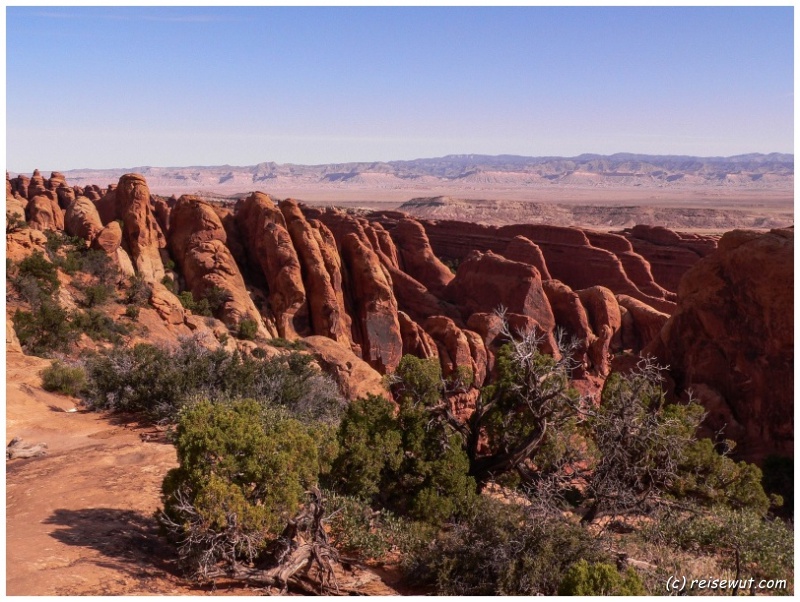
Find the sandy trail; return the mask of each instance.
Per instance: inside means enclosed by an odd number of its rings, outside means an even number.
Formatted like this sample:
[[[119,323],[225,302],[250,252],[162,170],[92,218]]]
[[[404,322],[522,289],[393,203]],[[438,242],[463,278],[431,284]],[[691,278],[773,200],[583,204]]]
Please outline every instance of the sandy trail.
[[[6,474],[6,586],[8,595],[202,594],[176,577],[174,556],[159,537],[153,514],[159,504],[160,485],[166,471],[175,465],[175,451],[172,444],[142,441],[143,429],[112,422],[104,414],[88,412],[66,413],[75,406],[75,399],[42,391],[39,373],[50,361],[8,352],[6,390],[8,439],[17,436],[29,443],[47,443],[49,450],[47,457],[7,461]]]

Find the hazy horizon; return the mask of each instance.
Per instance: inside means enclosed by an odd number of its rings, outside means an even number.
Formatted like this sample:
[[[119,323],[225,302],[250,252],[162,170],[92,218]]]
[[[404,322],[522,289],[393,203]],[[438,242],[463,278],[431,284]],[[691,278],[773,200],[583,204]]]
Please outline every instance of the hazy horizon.
[[[8,171],[107,169],[141,166],[247,166],[265,162],[302,165],[398,161],[466,154],[554,157],[620,153],[725,157],[754,153],[793,153],[793,7],[245,7],[7,7],[6,155]]]
[[[539,156],[519,155],[504,153],[493,155],[488,155],[480,153],[457,153],[436,157],[417,157],[410,159],[392,159],[385,161],[366,160],[362,161],[336,161],[328,163],[300,163],[288,162],[284,163],[270,160],[260,161],[246,165],[238,165],[227,163],[213,165],[209,164],[163,165],[119,165],[111,167],[99,167],[87,166],[68,169],[60,169],[56,167],[36,167],[27,171],[18,171],[7,169],[10,174],[28,174],[37,169],[44,175],[50,172],[133,170],[139,168],[165,169],[212,168],[230,167],[235,168],[247,168],[266,163],[274,163],[281,166],[316,167],[322,166],[377,163],[384,164],[420,162],[460,157],[493,158],[505,157],[538,160],[571,160],[595,156],[602,158],[630,155],[638,157],[680,158],[684,157],[688,158],[706,160],[722,160],[753,155],[766,156],[777,154],[794,156],[793,152],[785,153],[776,152],[766,153],[743,153],[735,155],[722,156],[670,155],[646,153],[634,153],[622,151],[617,153],[605,154],[588,152],[570,156],[543,155]]]

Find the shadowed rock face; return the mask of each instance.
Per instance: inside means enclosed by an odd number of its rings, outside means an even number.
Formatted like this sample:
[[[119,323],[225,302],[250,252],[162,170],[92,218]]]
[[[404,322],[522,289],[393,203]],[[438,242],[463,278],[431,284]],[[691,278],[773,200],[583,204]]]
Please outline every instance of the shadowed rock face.
[[[713,251],[716,247],[718,237],[693,234],[681,234],[663,227],[638,225],[624,232],[624,236],[629,240],[634,250],[646,259],[650,266],[654,279],[664,288],[675,293],[678,289],[682,277],[690,267],[694,265],[701,258],[706,256]]]
[[[589,232],[574,228],[539,225],[488,226],[461,222],[419,220],[425,229],[433,249],[441,257],[462,260],[473,250],[488,251],[505,254],[511,241],[516,237],[523,237],[537,246],[541,252],[550,277],[557,279],[575,290],[598,285],[604,286],[618,293],[629,295],[663,311],[670,312],[674,309],[674,303],[668,299],[667,290],[662,297],[651,293],[661,290],[652,279],[647,277],[647,261],[631,250],[621,251],[624,262],[612,250],[593,244],[589,238]],[[539,260],[537,256],[520,254],[519,241],[511,249],[513,259],[536,265]],[[595,236],[595,241],[611,248],[621,248],[619,237]],[[639,288],[634,279],[642,284],[650,293]],[[632,274],[627,273],[626,266],[631,266]]]
[[[351,322],[345,311],[340,283],[338,296],[331,277],[331,272],[336,270],[329,260],[327,265],[321,247],[326,245],[322,237],[306,220],[295,201],[288,200],[280,202],[280,209],[286,221],[288,231],[301,263],[303,281],[308,298],[312,331],[316,334],[350,345],[351,341],[350,334]]]
[[[793,456],[793,316],[793,230],[774,230],[766,234],[746,231],[732,231],[721,237],[717,251],[698,262],[685,274],[678,289],[678,309],[645,352],[651,353],[668,365],[679,389],[692,389],[709,411],[707,426],[713,432],[725,426],[724,436],[738,442],[736,454],[751,461],[759,461],[771,454]]]
[[[350,233],[344,236],[342,242],[343,259],[350,277],[353,295],[354,310],[353,323],[354,340],[361,345],[363,358],[380,373],[393,372],[402,357],[402,340],[397,312],[397,304],[392,289],[391,282],[377,256],[368,246],[361,242],[356,234]]]

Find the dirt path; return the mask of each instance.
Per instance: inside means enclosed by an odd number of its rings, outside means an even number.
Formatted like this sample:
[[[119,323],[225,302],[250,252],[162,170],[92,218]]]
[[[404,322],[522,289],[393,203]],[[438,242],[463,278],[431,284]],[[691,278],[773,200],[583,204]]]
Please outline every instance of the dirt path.
[[[50,361],[8,352],[6,389],[7,438],[20,437],[27,443],[47,443],[49,450],[45,457],[7,461],[6,476],[6,586],[8,595],[203,594],[202,590],[183,582],[175,573],[175,558],[158,535],[153,513],[159,505],[160,485],[166,471],[175,465],[175,451],[171,444],[142,440],[143,429],[112,422],[107,415],[89,412],[65,412],[75,406],[75,399],[42,391],[39,373]]]
[[[47,443],[48,453],[44,457],[6,461],[6,594],[15,595],[255,595],[259,591],[219,581],[214,588],[197,586],[179,577],[174,550],[159,536],[154,513],[160,505],[160,486],[167,471],[176,465],[175,448],[152,429],[124,423],[120,417],[74,409],[77,399],[43,391],[39,373],[51,362],[14,351],[7,346],[6,399],[7,442],[16,436],[30,444]],[[374,572],[360,571],[361,592],[367,595],[391,595],[397,593]]]

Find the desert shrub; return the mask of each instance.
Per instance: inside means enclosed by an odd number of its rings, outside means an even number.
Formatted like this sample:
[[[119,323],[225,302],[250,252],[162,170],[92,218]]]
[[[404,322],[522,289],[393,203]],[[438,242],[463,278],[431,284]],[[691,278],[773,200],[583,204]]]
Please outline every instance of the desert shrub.
[[[558,594],[564,596],[638,596],[647,594],[644,585],[635,570],[629,567],[624,574],[620,574],[616,567],[607,563],[597,563],[589,564],[585,559],[581,559],[566,571],[558,588]]]
[[[253,400],[243,400],[229,403],[200,402],[181,413],[175,437],[179,466],[166,475],[162,486],[164,509],[161,521],[173,541],[178,544],[180,559],[192,573],[203,576],[220,561],[242,560],[249,563],[254,561],[269,543],[276,540],[302,503],[305,491],[316,483],[319,468],[316,441],[306,426],[298,421]]]
[[[658,544],[672,546],[695,553],[718,556],[724,568],[735,574],[734,579],[787,579],[792,586],[794,541],[793,529],[781,520],[765,518],[760,512],[747,508],[735,509],[725,506],[718,506],[707,511],[693,512],[664,512],[642,532],[645,538]]]
[[[96,277],[102,281],[110,281],[118,276],[118,268],[112,261],[108,255],[102,250],[80,247],[79,250],[80,271]]]
[[[555,595],[568,568],[582,559],[592,562],[607,562],[609,558],[600,545],[585,529],[561,520],[545,520],[527,515],[520,507],[481,496],[469,513],[415,556],[409,576],[413,581],[433,586],[438,594],[451,595]]]
[[[139,307],[146,305],[149,301],[152,294],[152,287],[141,275],[137,275],[129,277],[127,289],[124,296],[125,303]]]
[[[66,350],[75,339],[77,334],[68,320],[68,313],[60,307],[57,302],[50,299],[43,299],[40,304],[32,308],[32,312],[17,310],[12,317],[14,328],[20,343],[27,352],[36,355],[41,355],[49,352]]]
[[[290,355],[282,358],[260,359],[221,349],[210,351],[188,338],[176,349],[166,349],[146,344],[139,344],[132,348],[116,348],[107,353],[90,357],[86,362],[89,381],[87,399],[93,407],[130,411],[144,412],[154,418],[174,418],[182,407],[192,400],[201,397],[217,400],[233,398],[253,398],[264,404],[285,407],[298,417],[310,422],[336,422],[344,404],[334,383],[315,369],[307,356]]]
[[[230,298],[230,293],[226,290],[217,286],[213,286],[204,293],[203,298],[206,301],[211,312],[214,313],[221,308],[223,304],[227,302]]]
[[[140,307],[134,304],[130,304],[126,306],[125,312],[125,316],[133,320],[137,320],[140,312]]]
[[[338,435],[341,452],[334,462],[331,475],[333,486],[344,493],[368,500],[380,508],[387,508],[402,516],[438,524],[466,510],[476,497],[476,482],[468,475],[469,463],[456,435],[447,433],[448,427],[441,423],[432,423],[425,407],[414,403],[409,399],[401,399],[399,412],[395,412],[394,405],[381,397],[369,396],[349,404],[341,423]]]
[[[53,230],[45,230],[44,234],[47,240],[45,246],[46,249],[52,257],[56,254],[63,248],[70,250],[79,247],[86,247],[86,241],[80,237],[67,235],[66,233]]]
[[[78,333],[82,333],[97,341],[107,341],[118,345],[122,341],[122,337],[130,333],[130,326],[126,324],[121,323],[107,315],[95,309],[87,309],[89,310],[74,312],[71,316],[70,328],[74,330]]]
[[[36,250],[30,255],[23,259],[18,265],[17,273],[19,278],[30,277],[36,281],[44,294],[48,295],[52,295],[60,286],[57,273],[57,267],[50,261],[45,256],[41,251]]]
[[[90,308],[107,302],[114,291],[113,287],[103,283],[90,285],[83,288],[83,292],[84,296],[83,305]]]
[[[42,371],[42,376],[43,388],[48,391],[57,392],[67,395],[75,396],[84,389],[86,382],[86,376],[85,372],[81,366],[70,366],[65,364],[59,360],[56,360],[47,368]]]
[[[281,337],[273,338],[266,343],[272,347],[289,349],[297,351],[301,351],[307,349],[308,347],[306,343],[299,339],[294,341],[290,341],[286,339]]]
[[[178,297],[183,307],[198,315],[209,317],[213,316],[212,315],[208,300],[204,298],[199,301],[195,301],[192,293],[188,291],[184,291],[179,294]]]
[[[246,340],[253,340],[257,334],[258,326],[254,320],[246,318],[241,320],[238,327],[237,336],[239,339]]]
[[[169,275],[165,275],[161,280],[161,284],[165,286],[168,290],[174,294],[177,294],[177,286],[174,280]]]
[[[699,503],[709,507],[720,504],[724,504],[732,508],[750,508],[762,514],[766,513],[770,506],[770,499],[765,492],[762,483],[762,471],[755,465],[741,461],[737,463],[727,456],[719,453],[710,439],[700,439],[692,442],[684,448],[678,469],[678,476],[669,491],[680,498],[688,497]],[[727,442],[726,449],[733,450],[733,442]],[[676,410],[682,406],[675,406]]]
[[[419,548],[423,542],[432,538],[425,526],[413,523],[396,516],[388,510],[373,510],[368,503],[358,498],[340,495],[328,490],[325,496],[328,501],[327,509],[330,514],[327,520],[334,543],[339,551],[362,561],[382,559],[392,552],[409,553]]]
[[[27,227],[27,223],[22,215],[18,213],[8,214],[7,212],[6,217],[6,232],[7,234],[15,232]]]

